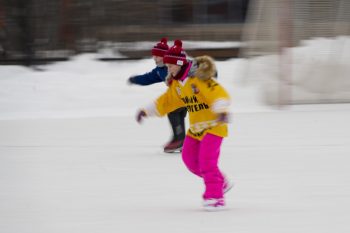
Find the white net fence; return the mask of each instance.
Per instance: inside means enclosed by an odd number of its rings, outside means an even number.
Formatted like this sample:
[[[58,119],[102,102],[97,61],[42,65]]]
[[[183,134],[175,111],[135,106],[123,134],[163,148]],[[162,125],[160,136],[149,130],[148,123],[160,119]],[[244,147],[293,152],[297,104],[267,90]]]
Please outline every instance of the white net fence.
[[[242,50],[242,56],[248,58],[247,69],[245,80],[252,81],[261,81],[263,88],[264,97],[267,103],[275,105],[313,103],[335,103],[350,102],[350,0],[251,0],[247,23],[245,27],[243,39],[246,47]]]

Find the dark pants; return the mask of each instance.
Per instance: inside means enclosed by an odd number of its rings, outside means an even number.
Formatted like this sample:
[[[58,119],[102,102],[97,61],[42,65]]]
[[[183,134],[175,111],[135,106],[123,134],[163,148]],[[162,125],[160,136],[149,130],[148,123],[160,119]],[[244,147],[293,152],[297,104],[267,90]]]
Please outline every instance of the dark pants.
[[[180,108],[175,110],[176,111],[171,112],[168,114],[168,118],[172,127],[173,135],[172,141],[184,140],[186,134],[185,125],[185,118],[187,113],[187,109],[184,107]]]

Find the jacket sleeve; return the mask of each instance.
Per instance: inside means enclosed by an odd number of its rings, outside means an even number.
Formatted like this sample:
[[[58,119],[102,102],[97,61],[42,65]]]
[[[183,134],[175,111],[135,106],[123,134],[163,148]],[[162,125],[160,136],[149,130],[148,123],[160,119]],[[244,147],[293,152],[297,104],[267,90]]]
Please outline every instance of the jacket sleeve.
[[[172,83],[169,87],[166,92],[159,97],[151,104],[144,109],[147,115],[150,116],[163,116],[170,112],[171,112],[181,107],[185,106],[184,102],[182,101],[177,93],[176,89],[176,85]]]
[[[228,113],[230,109],[230,97],[228,93],[216,80],[212,79],[205,81],[205,87],[203,88],[204,90],[202,94],[204,95],[210,107],[211,111],[215,112],[216,113]]]
[[[150,72],[146,73],[142,75],[139,75],[131,77],[129,80],[131,83],[144,86],[146,85],[150,85],[156,83],[163,82],[167,73],[166,70],[164,70],[159,68],[155,68]]]

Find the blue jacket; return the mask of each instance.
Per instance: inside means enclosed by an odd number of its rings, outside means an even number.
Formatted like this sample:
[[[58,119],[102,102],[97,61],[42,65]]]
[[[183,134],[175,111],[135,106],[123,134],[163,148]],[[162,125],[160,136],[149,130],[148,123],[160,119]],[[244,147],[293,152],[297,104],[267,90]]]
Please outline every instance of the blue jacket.
[[[159,67],[158,66],[155,68],[150,72],[140,75],[134,76],[129,78],[129,82],[134,84],[143,85],[141,86],[149,85],[160,82],[164,82],[167,75],[167,66]]]

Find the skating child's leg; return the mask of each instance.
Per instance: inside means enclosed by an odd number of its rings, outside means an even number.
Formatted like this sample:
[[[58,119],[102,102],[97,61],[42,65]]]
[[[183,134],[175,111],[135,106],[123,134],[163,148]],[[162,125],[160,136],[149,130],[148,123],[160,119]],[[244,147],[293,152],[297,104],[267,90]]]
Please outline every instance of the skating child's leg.
[[[169,123],[170,122],[173,133],[173,136],[172,141],[183,141],[185,137],[185,133],[184,118],[183,114],[184,115],[183,111],[187,109],[183,108],[180,108],[168,114]]]
[[[180,108],[168,114],[168,118],[173,132],[173,136],[171,140],[165,145],[164,150],[166,152],[173,152],[177,150],[181,150],[183,146],[183,142],[186,134],[185,129],[185,124],[184,122],[186,114],[186,108]]]
[[[205,183],[206,188],[202,198],[209,199],[213,198],[217,199],[219,198],[223,198],[223,189],[224,177],[218,167],[218,161],[220,153],[220,148],[223,138],[212,134],[206,134],[200,143],[199,158],[199,163],[200,171]]]
[[[181,127],[182,131],[181,129],[181,134],[179,136],[180,139],[184,140],[186,135],[185,120],[187,113],[187,108],[185,107],[181,107],[183,108],[179,108],[179,119]]]
[[[197,176],[201,176],[199,166],[199,159],[198,161],[200,141],[197,140],[189,136],[186,136],[184,142],[182,153],[182,157],[183,161],[188,169],[193,173],[197,175]]]

